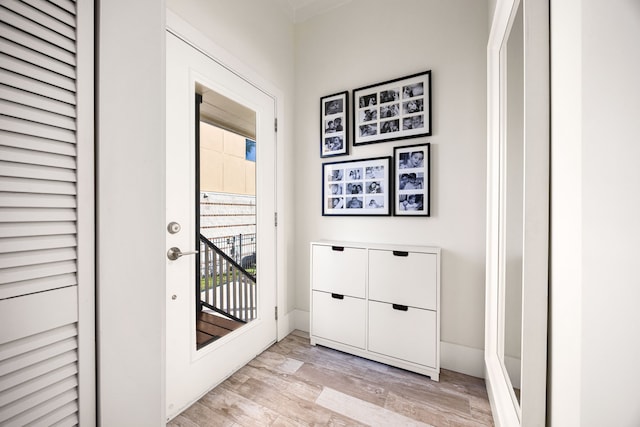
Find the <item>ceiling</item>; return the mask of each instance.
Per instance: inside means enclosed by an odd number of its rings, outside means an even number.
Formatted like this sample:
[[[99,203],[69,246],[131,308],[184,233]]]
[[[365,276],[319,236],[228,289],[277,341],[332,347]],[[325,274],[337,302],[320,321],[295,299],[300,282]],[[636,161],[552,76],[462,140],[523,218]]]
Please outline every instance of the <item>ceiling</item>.
[[[255,112],[220,94],[210,89],[198,84],[195,90],[203,96],[203,101],[200,107],[201,120],[214,125],[253,139],[256,139],[256,117]],[[353,0],[272,0],[283,9],[292,22],[299,23],[344,5]]]
[[[202,95],[203,98],[200,107],[200,120],[216,126],[233,132],[245,137],[256,140],[256,113],[252,110],[210,89],[199,83],[196,83],[196,92]]]
[[[352,1],[353,0],[275,0],[287,14],[294,23],[302,22],[315,16],[344,5]]]

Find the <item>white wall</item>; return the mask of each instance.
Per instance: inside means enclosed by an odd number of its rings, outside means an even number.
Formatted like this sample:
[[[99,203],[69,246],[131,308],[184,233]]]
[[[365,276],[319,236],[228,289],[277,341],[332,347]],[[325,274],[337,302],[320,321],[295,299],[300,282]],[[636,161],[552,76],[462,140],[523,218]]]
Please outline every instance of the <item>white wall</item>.
[[[637,338],[637,327],[640,323],[640,283],[637,272],[637,260],[640,225],[636,216],[640,206],[638,191],[640,180],[639,158],[640,108],[640,51],[636,48],[640,35],[640,4],[631,0],[618,0],[606,3],[561,0],[551,2],[552,63],[552,242],[549,413],[550,425],[564,427],[614,425],[624,427],[640,426],[640,407],[637,402],[637,385],[640,381],[640,342]]]
[[[164,142],[165,138],[164,107],[164,3],[153,0],[131,2],[124,0],[99,1],[98,48],[99,78],[96,82],[98,107],[97,168],[97,277],[99,424],[105,426],[156,426],[164,424],[164,307],[165,231],[164,214],[150,216],[149,212],[165,212]]]
[[[283,184],[278,190],[278,213],[279,223],[278,236],[284,258],[284,271],[280,271],[278,279],[284,286],[286,294],[283,298],[286,306],[279,309],[280,314],[290,313],[295,307],[295,286],[294,277],[295,257],[293,244],[294,200],[293,159],[294,87],[294,27],[284,11],[272,1],[251,1],[249,6],[246,1],[201,0],[167,0],[167,7],[233,57],[235,63],[227,65],[235,66],[239,62],[242,66],[237,71],[249,79],[256,75],[261,80],[278,89],[283,96],[278,101],[284,112],[284,117],[279,117],[278,148],[282,161],[278,166],[279,181]]]
[[[296,25],[296,118],[295,137],[296,259],[297,308],[309,311],[309,242],[318,239],[430,245],[442,247],[442,341],[477,349],[481,363],[484,334],[485,197],[486,191],[486,48],[488,33],[487,2],[475,0],[406,0],[390,2],[381,0],[353,0],[344,6]],[[319,158],[319,103],[322,96],[412,74],[428,69],[432,70],[432,137],[382,143],[352,148],[349,157]],[[422,143],[431,142],[431,218],[391,217],[321,217],[321,162],[392,155],[394,146]],[[449,363],[443,349],[443,367]]]

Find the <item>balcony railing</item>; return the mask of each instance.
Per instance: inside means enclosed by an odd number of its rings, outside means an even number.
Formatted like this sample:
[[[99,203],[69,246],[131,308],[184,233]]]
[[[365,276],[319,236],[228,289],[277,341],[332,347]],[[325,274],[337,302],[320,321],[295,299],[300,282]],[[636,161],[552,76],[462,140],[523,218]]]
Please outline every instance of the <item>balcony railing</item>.
[[[255,270],[255,252],[253,252],[253,262],[244,264],[249,266],[249,270],[245,268],[228,254],[211,241],[200,234],[200,281],[199,285],[200,299],[199,308],[205,307],[236,321],[249,322],[257,317],[257,292]]]
[[[229,236],[208,238],[208,240],[246,270],[255,276],[256,260],[256,233],[246,233]]]

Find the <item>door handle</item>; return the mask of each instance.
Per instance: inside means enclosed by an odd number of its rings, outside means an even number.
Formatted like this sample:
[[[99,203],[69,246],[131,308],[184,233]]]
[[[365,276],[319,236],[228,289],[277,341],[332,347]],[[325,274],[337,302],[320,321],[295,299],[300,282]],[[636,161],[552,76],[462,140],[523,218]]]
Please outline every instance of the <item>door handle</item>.
[[[409,252],[405,251],[398,251],[394,250],[393,253],[394,256],[403,257],[407,257],[409,256]]]
[[[179,248],[175,247],[171,247],[167,252],[167,258],[170,260],[176,260],[181,257],[187,255],[194,255],[199,253],[200,252],[196,250],[194,251],[182,252]]]

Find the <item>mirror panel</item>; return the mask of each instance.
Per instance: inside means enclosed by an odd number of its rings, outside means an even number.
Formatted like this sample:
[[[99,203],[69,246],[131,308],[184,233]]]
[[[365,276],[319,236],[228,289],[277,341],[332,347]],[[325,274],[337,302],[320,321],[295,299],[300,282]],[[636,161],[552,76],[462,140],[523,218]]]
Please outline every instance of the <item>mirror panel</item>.
[[[504,346],[501,358],[513,391],[514,404],[519,406],[520,394],[522,334],[523,239],[524,163],[524,73],[522,1],[517,8],[507,40],[503,48],[504,52],[503,56],[505,73],[505,126],[503,165],[503,227],[504,236],[501,240],[504,245],[503,258],[504,276],[502,307],[504,311]]]
[[[486,281],[485,378],[496,425],[521,426],[545,425],[546,393],[549,212],[549,3],[526,0],[497,0],[488,45],[487,246]]]

